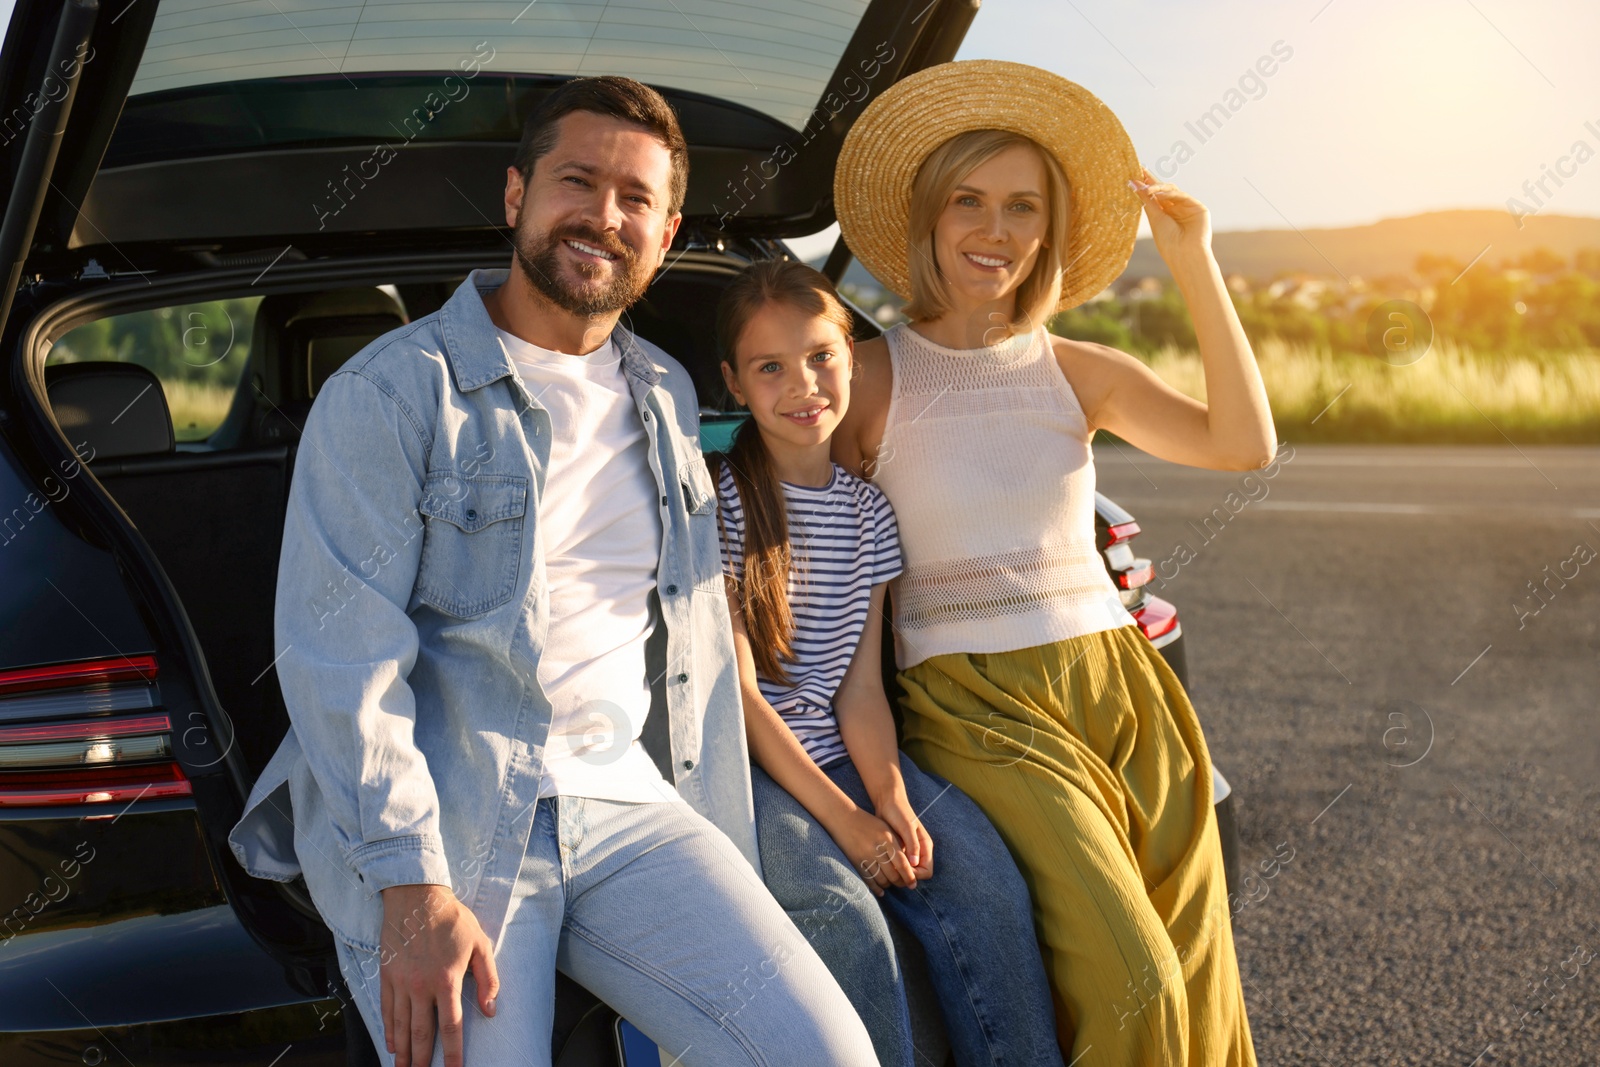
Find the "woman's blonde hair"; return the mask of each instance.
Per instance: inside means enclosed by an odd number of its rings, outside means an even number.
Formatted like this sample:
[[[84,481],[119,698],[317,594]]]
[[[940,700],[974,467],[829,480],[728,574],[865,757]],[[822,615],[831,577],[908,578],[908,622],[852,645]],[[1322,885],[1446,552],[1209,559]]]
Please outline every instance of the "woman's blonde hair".
[[[1040,326],[1053,316],[1060,299],[1064,275],[1062,254],[1068,248],[1071,210],[1070,184],[1057,158],[1029,137],[1008,131],[984,128],[955,135],[929,153],[913,179],[908,226],[908,268],[911,298],[902,311],[912,322],[937,319],[952,307],[946,281],[935,262],[933,230],[955,186],[981,164],[1012,146],[1027,145],[1039,155],[1045,169],[1048,221],[1044,246],[1040,249],[1031,272],[1016,289],[1014,314],[1007,325],[1011,333]]]

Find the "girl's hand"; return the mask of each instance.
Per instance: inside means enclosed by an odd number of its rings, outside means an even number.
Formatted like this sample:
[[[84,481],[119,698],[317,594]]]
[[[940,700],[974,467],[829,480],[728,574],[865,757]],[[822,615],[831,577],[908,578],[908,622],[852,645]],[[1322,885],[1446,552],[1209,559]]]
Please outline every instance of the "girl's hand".
[[[1211,254],[1211,227],[1208,209],[1197,200],[1170,183],[1161,182],[1146,168],[1142,168],[1143,184],[1132,183],[1143,204],[1151,227],[1153,240],[1162,258],[1171,266],[1174,255]]]
[[[901,848],[898,836],[884,820],[860,808],[856,808],[826,828],[836,843],[876,896],[883,897],[885,889],[891,885],[914,886],[916,877]]]
[[[915,888],[915,879],[930,878],[933,872],[933,845],[931,837],[913,810],[902,789],[896,796],[875,803],[876,812],[898,836],[915,877],[910,887]]]

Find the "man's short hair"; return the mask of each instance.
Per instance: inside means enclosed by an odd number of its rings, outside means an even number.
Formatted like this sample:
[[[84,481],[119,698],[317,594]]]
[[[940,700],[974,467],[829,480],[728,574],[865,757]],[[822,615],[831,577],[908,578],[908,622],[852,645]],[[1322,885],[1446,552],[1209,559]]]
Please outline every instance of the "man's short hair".
[[[645,84],[624,76],[607,75],[571,79],[549,94],[525,121],[522,138],[513,163],[528,183],[537,160],[554,148],[558,133],[557,122],[571,112],[583,111],[612,116],[637,125],[653,133],[671,153],[671,171],[667,214],[669,218],[680,211],[686,195],[688,171],[688,148],[679,126],[675,111],[660,93]]]

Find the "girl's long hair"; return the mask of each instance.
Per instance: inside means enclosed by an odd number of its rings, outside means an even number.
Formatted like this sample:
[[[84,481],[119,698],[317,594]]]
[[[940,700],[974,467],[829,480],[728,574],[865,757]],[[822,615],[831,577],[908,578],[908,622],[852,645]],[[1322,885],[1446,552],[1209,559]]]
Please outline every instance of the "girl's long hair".
[[[714,484],[720,484],[721,463],[727,462],[740,498],[744,520],[743,573],[736,592],[759,675],[784,685],[792,682],[781,661],[795,662],[792,645],[794,622],[788,599],[788,581],[792,561],[785,498],[759,427],[752,415],[740,427],[726,453],[713,452],[706,455]],[[795,260],[764,260],[751,264],[724,290],[718,306],[716,333],[721,359],[732,374],[737,372],[737,344],[748,324],[766,305],[780,304],[837,325],[846,338],[852,337],[853,318],[825,274]]]

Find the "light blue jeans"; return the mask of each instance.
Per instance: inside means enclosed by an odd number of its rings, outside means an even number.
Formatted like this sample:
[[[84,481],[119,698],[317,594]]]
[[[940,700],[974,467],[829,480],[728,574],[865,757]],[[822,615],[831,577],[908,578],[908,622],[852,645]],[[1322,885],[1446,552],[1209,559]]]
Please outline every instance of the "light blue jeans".
[[[885,916],[886,911],[921,944],[953,1054],[960,1067],[1062,1067],[1052,999],[1035,932],[1027,887],[1004,843],[977,804],[946,780],[924,772],[901,752],[900,765],[910,803],[934,843],[934,875],[909,889],[891,885],[880,903],[827,832],[795,798],[756,765],[751,770],[760,859],[769,889],[827,964],[871,1033],[880,1067],[925,1067],[926,1056],[913,1043],[904,977]],[[845,758],[822,769],[860,808],[873,809],[855,764]]]
[[[870,1038],[839,985],[727,836],[684,803],[630,803],[566,796],[540,799],[502,939],[495,956],[501,986],[494,1018],[485,1017],[477,1007],[476,983],[469,970],[463,983],[465,1067],[549,1067],[555,978],[558,968],[600,997],[686,1067],[770,1065],[861,1067],[874,1061]],[[384,1064],[394,1063],[383,1038],[377,956],[335,939],[342,972]],[[431,1067],[443,1067],[443,1046],[436,1036]]]

